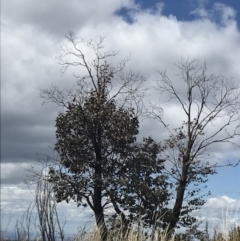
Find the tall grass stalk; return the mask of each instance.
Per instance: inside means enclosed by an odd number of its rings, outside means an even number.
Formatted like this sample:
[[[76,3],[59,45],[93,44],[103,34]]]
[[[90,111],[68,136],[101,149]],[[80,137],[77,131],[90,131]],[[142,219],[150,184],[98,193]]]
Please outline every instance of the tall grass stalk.
[[[126,234],[122,226],[117,223],[113,228],[109,230],[108,237],[107,241],[191,241],[194,239],[187,239],[177,235],[169,238],[167,233],[162,231],[156,227],[149,229],[144,228],[141,224],[141,220],[130,226],[126,236]],[[235,215],[235,219],[231,219],[233,211],[229,212],[229,208],[224,215],[219,229],[215,228],[214,235],[209,235],[208,225],[206,225],[205,231],[203,236],[198,239],[201,241],[240,241],[240,230],[239,223],[237,223],[238,218],[237,217],[238,209]],[[32,208],[34,207],[30,206],[22,217],[22,219],[16,219],[15,232],[16,234],[15,241],[44,241],[42,237],[35,235],[30,224],[34,222]],[[89,230],[86,226],[76,231],[72,238],[64,237],[55,237],[54,241],[62,240],[67,241],[101,241],[99,229],[95,228]],[[7,231],[5,228],[3,233],[2,231],[0,241],[7,241],[12,240],[6,236]],[[7,225],[14,219],[11,215],[9,221]],[[35,234],[38,233],[37,229],[37,225],[35,225],[36,230]]]

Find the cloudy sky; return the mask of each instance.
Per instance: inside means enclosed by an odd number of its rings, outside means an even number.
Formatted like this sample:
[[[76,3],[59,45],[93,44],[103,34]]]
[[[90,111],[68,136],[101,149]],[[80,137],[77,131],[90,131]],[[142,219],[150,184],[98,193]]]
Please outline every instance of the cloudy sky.
[[[47,88],[52,84],[65,87],[72,86],[75,80],[70,72],[61,75],[57,57],[61,52],[60,46],[65,40],[65,35],[71,30],[81,37],[95,39],[100,36],[105,36],[105,50],[121,50],[114,61],[118,62],[131,53],[131,60],[126,67],[142,73],[150,85],[157,76],[157,70],[166,70],[177,86],[182,86],[175,77],[177,70],[174,64],[182,58],[197,57],[202,61],[206,61],[208,72],[224,76],[240,84],[240,31],[240,2],[235,0],[222,1],[202,0],[163,1],[149,0],[102,0],[40,1],[21,0],[17,1],[2,0],[1,5],[1,200],[1,210],[6,215],[11,212],[17,215],[24,211],[33,197],[22,183],[25,176],[24,168],[38,159],[36,153],[51,154],[50,147],[54,145],[55,139],[55,119],[60,109],[53,104],[43,105],[39,95],[39,88]],[[228,210],[238,217],[240,205],[240,167],[234,168],[222,168],[217,175],[210,178],[208,185],[212,193],[206,205],[201,212],[201,218],[214,220],[222,217],[222,213]],[[230,146],[213,149],[213,157],[220,162],[240,160],[240,149],[234,149]],[[158,140],[164,132],[163,128],[157,123],[144,122],[141,126],[141,134],[146,135],[152,135]],[[174,106],[165,113],[166,120],[173,128],[181,125],[181,110],[178,106]],[[70,205],[62,204],[62,210],[69,210],[65,214],[71,222],[76,221],[80,223],[89,213],[84,213]]]

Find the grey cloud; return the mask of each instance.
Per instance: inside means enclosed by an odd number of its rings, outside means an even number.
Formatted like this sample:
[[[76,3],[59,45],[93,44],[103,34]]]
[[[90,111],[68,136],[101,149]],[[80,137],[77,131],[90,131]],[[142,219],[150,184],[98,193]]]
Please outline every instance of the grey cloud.
[[[112,21],[112,15],[116,10],[124,5],[129,6],[127,0],[122,4],[118,1],[105,1],[112,4],[107,6],[98,1],[85,5],[81,8],[82,1],[40,1],[36,3],[28,0],[14,1],[4,0],[2,4],[3,31],[5,35],[2,54],[3,64],[1,76],[2,80],[2,122],[1,126],[2,144],[2,162],[15,164],[20,163],[30,163],[36,159],[36,152],[51,154],[48,146],[55,143],[54,123],[58,110],[55,105],[47,105],[42,107],[38,97],[38,87],[47,88],[52,83],[67,87],[75,83],[70,70],[61,78],[59,72],[59,67],[54,57],[61,53],[59,46],[62,41],[62,37],[70,29],[76,29],[87,37],[103,35],[107,36],[106,45],[111,50],[121,50],[114,63],[132,53],[131,60],[127,66],[135,70],[140,70],[147,79],[147,84],[152,85],[154,79],[157,75],[156,69],[162,70],[166,69],[178,89],[182,91],[183,86],[175,74],[177,72],[173,65],[182,57],[198,57],[202,60],[206,60],[210,73],[220,73],[238,80],[240,75],[238,66],[239,58],[239,31],[231,26],[224,28],[219,28],[209,21],[181,22],[173,18],[168,18],[140,11],[136,13],[135,23],[130,25],[116,17],[116,22]],[[161,125],[151,121],[146,121],[141,124],[141,133],[139,137],[151,135],[158,140],[165,139],[168,135]],[[167,104],[165,114],[166,120],[173,128],[181,125],[181,119],[180,108],[176,106],[171,109]],[[17,168],[13,168],[9,174],[2,182],[6,183],[15,183],[20,182],[22,173]],[[155,101],[164,99],[158,94],[150,92],[150,98]],[[217,150],[221,157],[223,148]]]
[[[54,144],[55,138],[54,116],[57,116],[57,112],[52,109],[52,113],[49,113],[50,109],[48,108],[45,109],[40,107],[36,111],[32,112],[25,113],[24,111],[6,112],[6,111],[2,113],[1,131],[2,145],[2,152],[1,156],[2,162],[30,162],[34,160],[36,152],[41,153],[49,152],[48,146]]]
[[[133,4],[127,0],[123,2],[119,0],[115,1],[108,1],[110,0],[104,2],[96,0],[94,1],[86,1],[78,0],[66,1],[62,0],[56,1],[51,1],[43,0],[36,3],[30,0],[24,0],[20,2],[3,1],[2,6],[3,17],[9,19],[13,20],[16,24],[20,24],[33,25],[37,27],[42,31],[46,31],[48,34],[55,35],[59,37],[63,37],[68,31],[72,30],[76,31],[80,30],[84,28],[89,24],[97,24],[101,22],[105,22],[114,12],[123,7],[127,7]]]
[[[17,185],[17,186],[21,183],[23,183],[26,177],[26,173],[25,173],[24,169],[19,166],[17,166],[16,169],[11,170],[8,170],[8,176],[2,177],[1,178],[1,185]],[[5,173],[6,171],[7,170],[2,167],[2,176],[4,171]]]

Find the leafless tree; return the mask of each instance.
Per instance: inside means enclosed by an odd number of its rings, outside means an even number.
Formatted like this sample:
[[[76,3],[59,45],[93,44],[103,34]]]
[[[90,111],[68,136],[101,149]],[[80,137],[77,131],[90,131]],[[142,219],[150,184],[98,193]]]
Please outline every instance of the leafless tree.
[[[37,210],[38,224],[37,226],[40,232],[41,240],[44,241],[54,241],[59,240],[63,241],[64,239],[64,227],[65,223],[61,224],[58,213],[57,208],[57,204],[52,187],[51,183],[48,182],[47,177],[43,175],[42,179],[38,180],[36,189],[35,194],[35,203]]]
[[[33,239],[32,234],[33,236],[33,227],[32,223],[34,223],[35,219],[33,211],[34,207],[34,204],[30,204],[27,209],[22,215],[19,219],[16,220],[16,240],[21,241],[29,241]]]
[[[156,119],[168,130],[170,137],[165,143],[165,150],[162,158],[168,161],[169,165],[166,171],[172,179],[175,192],[176,192],[173,208],[169,210],[169,230],[173,230],[178,224],[185,226],[190,226],[197,220],[189,216],[192,211],[201,207],[205,202],[202,192],[202,184],[206,183],[208,175],[216,173],[216,168],[224,165],[233,166],[237,164],[230,163],[226,164],[212,163],[207,158],[210,153],[210,148],[225,144],[232,144],[239,149],[240,121],[240,90],[238,85],[222,76],[207,75],[207,71],[206,64],[201,65],[198,59],[189,60],[181,60],[177,66],[179,70],[178,79],[178,86],[181,85],[179,89],[164,72],[159,72],[160,77],[157,81],[156,89],[161,94],[169,94],[169,102],[174,101],[179,104],[179,108],[186,117],[183,121],[180,127],[172,130],[164,119],[163,110],[159,104],[152,104],[151,112],[151,117]],[[185,86],[184,93],[179,92]]]

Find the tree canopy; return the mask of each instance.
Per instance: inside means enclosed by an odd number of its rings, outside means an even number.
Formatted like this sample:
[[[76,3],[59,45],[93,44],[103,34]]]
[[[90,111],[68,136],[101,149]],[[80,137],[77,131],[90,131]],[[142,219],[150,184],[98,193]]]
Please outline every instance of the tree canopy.
[[[182,96],[165,72],[159,72],[160,76],[156,88],[160,94],[167,93],[170,97],[169,101],[177,101],[185,117],[181,126],[172,130],[164,119],[161,104],[152,105],[147,117],[157,119],[169,133],[169,137],[161,143],[154,140],[151,136],[143,138],[141,142],[136,140],[139,133],[139,116],[142,114],[146,92],[144,85],[145,77],[131,70],[126,71],[125,66],[128,59],[123,60],[118,66],[111,65],[108,60],[116,55],[116,52],[108,53],[102,51],[103,38],[96,42],[76,39],[71,32],[68,38],[69,44],[62,48],[64,53],[59,59],[65,73],[69,66],[82,67],[87,74],[83,76],[77,76],[77,85],[71,90],[60,90],[56,85],[46,90],[41,90],[41,96],[47,102],[53,102],[65,108],[56,118],[56,137],[55,150],[59,155],[59,159],[49,169],[50,179],[58,202],[74,200],[78,206],[89,206],[94,213],[97,225],[101,232],[102,240],[106,241],[108,233],[108,220],[119,218],[123,224],[123,233],[127,236],[127,230],[137,219],[141,219],[145,227],[158,227],[161,231],[166,230],[171,234],[178,227],[182,226],[190,228],[190,232],[197,234],[197,218],[191,214],[205,204],[208,193],[202,193],[203,187],[206,187],[208,176],[216,173],[217,163],[209,162],[206,157],[210,146],[227,143],[236,144],[235,140],[240,134],[239,120],[240,98],[239,87],[232,82],[221,77],[206,74],[206,65],[200,65],[197,59],[182,61],[178,66],[180,71],[178,76],[185,86],[185,92]],[[89,61],[81,48],[83,43],[94,52],[95,60]],[[215,128],[211,128],[218,120],[222,120]],[[109,215],[104,211],[110,207],[112,211]],[[69,56],[74,57],[74,60],[65,59]],[[161,129],[159,133],[161,140]]]
[[[83,54],[81,58],[84,66],[87,70],[93,87],[87,90],[82,88],[85,84],[86,76],[79,81],[80,89],[66,93],[67,101],[63,97],[63,93],[55,87],[41,92],[47,101],[52,101],[65,107],[64,111],[58,114],[56,121],[56,139],[55,150],[59,155],[58,165],[50,166],[50,177],[49,181],[53,183],[53,188],[58,202],[74,200],[79,205],[88,206],[93,210],[97,224],[101,231],[102,239],[106,241],[108,230],[106,223],[104,209],[111,207],[113,211],[110,217],[118,217],[122,220],[125,234],[133,221],[140,218],[144,221],[144,225],[150,225],[154,222],[153,218],[157,215],[168,202],[169,198],[167,176],[162,173],[165,161],[158,158],[162,150],[161,146],[150,137],[144,138],[142,143],[137,142],[137,136],[139,132],[139,122],[136,110],[140,102],[134,94],[139,95],[139,84],[136,80],[142,81],[138,74],[132,72],[128,75],[123,74],[119,75],[119,71],[106,62],[108,55],[102,55],[98,52],[100,47],[92,47],[96,55],[96,59],[91,67],[87,62]],[[111,96],[112,83],[117,73],[123,82],[115,95]],[[117,98],[120,93],[122,97],[125,91],[126,97],[119,102]],[[131,97],[134,102],[135,109],[130,105]],[[137,88],[133,89],[133,83],[137,83]]]
[[[164,115],[162,115],[161,102],[157,105],[152,105],[152,109],[150,113],[151,117],[159,121],[169,133],[169,138],[165,140],[164,151],[162,155],[168,165],[165,169],[172,182],[175,189],[174,204],[170,211],[169,229],[174,229],[178,224],[191,227],[197,221],[196,217],[190,215],[193,210],[197,210],[205,204],[208,193],[204,193],[203,189],[207,187],[208,176],[216,173],[218,167],[223,166],[234,166],[233,162],[221,165],[216,162],[209,161],[210,148],[219,145],[232,144],[238,148],[240,147],[236,140],[240,135],[240,88],[236,83],[221,76],[211,75],[207,74],[206,64],[200,64],[199,59],[188,59],[186,60],[181,60],[177,66],[179,70],[178,79],[183,82],[184,92],[180,93],[165,71],[159,72],[160,76],[157,80],[157,84],[156,88],[160,94],[167,93],[169,96],[169,102],[174,101],[178,103],[179,111],[185,115],[184,119],[181,126],[172,130],[164,119]]]

